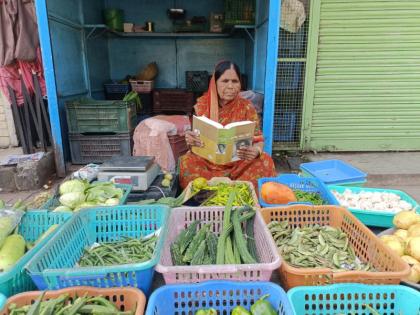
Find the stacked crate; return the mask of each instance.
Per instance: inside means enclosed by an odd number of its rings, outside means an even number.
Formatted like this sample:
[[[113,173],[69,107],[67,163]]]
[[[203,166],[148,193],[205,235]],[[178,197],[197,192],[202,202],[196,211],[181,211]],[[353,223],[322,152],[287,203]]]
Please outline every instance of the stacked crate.
[[[132,151],[132,134],[136,124],[136,106],[134,102],[127,102],[119,100],[112,101],[80,100],[66,102],[66,108],[67,120],[68,124],[71,159],[73,164],[101,163],[107,160],[113,156],[130,156]]]
[[[164,113],[165,114],[182,113],[190,115],[192,114],[195,100],[194,99],[194,93],[183,89],[157,89],[153,91],[153,113],[158,114]]]

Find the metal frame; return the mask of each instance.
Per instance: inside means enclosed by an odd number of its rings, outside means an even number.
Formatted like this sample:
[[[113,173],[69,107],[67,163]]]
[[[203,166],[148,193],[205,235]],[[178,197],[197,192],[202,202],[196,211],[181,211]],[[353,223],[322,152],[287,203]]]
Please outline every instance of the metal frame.
[[[269,0],[269,13],[268,30],[267,43],[266,66],[265,82],[263,119],[264,121],[263,127],[264,141],[264,151],[271,155],[272,151],[273,141],[275,96],[277,71],[277,57],[279,38],[279,34],[281,11],[281,0]]]
[[[48,19],[48,12],[46,2],[46,0],[35,0],[36,13],[38,18],[38,28],[45,78],[48,97],[49,115],[53,140],[53,144],[55,155],[56,172],[59,177],[65,177],[66,173],[65,168],[65,164],[63,151],[62,134],[58,104],[57,90],[55,78],[54,65]]]
[[[47,8],[46,0],[36,0],[35,4],[38,20],[38,25],[42,55],[44,66],[44,72],[49,103],[49,113],[54,144],[57,176],[64,177],[66,173],[62,139],[62,131],[60,123],[59,107],[53,57],[51,43],[51,39],[49,25],[49,16]],[[265,145],[264,149],[268,154],[272,153],[273,140],[274,106],[275,95],[277,60],[277,55],[281,10],[281,0],[269,0],[269,7],[267,43],[266,65],[264,95],[265,95],[263,117],[264,121],[263,132],[265,140]],[[86,35],[92,35],[93,31],[87,32],[83,31],[84,38],[83,45],[85,45]],[[75,23],[71,23],[73,27],[84,28],[83,25],[79,25]],[[95,29],[99,25],[87,25],[87,28],[91,28]],[[89,76],[85,68],[84,77]],[[253,80],[255,80],[255,71],[253,74]],[[58,19],[61,17],[53,17]],[[85,67],[87,66],[85,59]]]
[[[319,1],[312,1],[310,8],[310,21],[308,33],[307,53],[306,70],[305,76],[304,95],[303,103],[302,122],[300,149],[307,150],[310,144],[313,103],[314,99],[317,59],[320,17],[321,5],[321,0]]]

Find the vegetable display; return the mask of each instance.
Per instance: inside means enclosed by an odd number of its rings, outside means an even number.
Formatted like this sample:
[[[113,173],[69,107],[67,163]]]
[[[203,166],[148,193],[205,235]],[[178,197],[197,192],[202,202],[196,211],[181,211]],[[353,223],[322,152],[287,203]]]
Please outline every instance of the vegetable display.
[[[59,225],[53,225],[42,234],[34,243],[26,242],[23,236],[17,233],[20,219],[23,213],[18,212],[14,212],[10,210],[2,211],[0,209],[0,274],[9,270],[18,262],[20,258],[24,256],[25,252],[31,249],[56,229]],[[4,212],[10,212],[16,216],[5,216]]]
[[[232,206],[242,206],[246,205],[253,206],[254,204],[254,200],[251,191],[246,183],[234,183],[236,184],[224,183],[222,182],[215,185],[208,185],[206,178],[199,177],[192,182],[192,194],[195,194],[204,189],[207,190],[216,190],[217,194],[213,197],[206,201],[202,206],[224,206],[228,203],[229,196],[232,191],[236,191],[235,197],[233,201]]]
[[[261,187],[261,197],[264,202],[268,204],[287,204],[293,202],[309,202],[314,205],[322,205],[326,203],[324,201],[318,193],[312,192],[313,193],[303,191],[298,189],[293,190],[285,184],[281,184],[276,182],[265,182]]]
[[[261,187],[261,196],[264,202],[271,204],[287,204],[290,202],[296,202],[297,200],[295,195],[292,189],[291,189],[286,185],[275,182],[265,182]]]
[[[20,220],[24,213],[15,209],[20,208],[21,204],[15,204],[14,208],[10,210],[0,210],[0,274],[7,271],[14,266],[17,261],[25,254],[25,241],[23,237],[17,233],[17,227],[19,224]],[[5,207],[5,203],[2,200],[1,206]]]
[[[313,204],[314,205],[323,205],[325,204],[324,200],[320,197],[320,195],[316,193],[312,193],[306,192],[299,190],[294,190],[294,193],[298,202],[309,202]]]
[[[406,201],[402,200],[400,196],[394,193],[388,192],[381,192],[361,191],[357,193],[353,192],[349,189],[345,189],[343,193],[341,193],[335,190],[331,191],[338,201],[342,206],[355,209],[366,210],[372,210],[389,212],[393,213],[397,213],[403,211],[409,210],[413,210],[413,205]]]
[[[19,307],[15,304],[10,304],[8,307],[10,315],[70,315],[85,314],[108,315],[134,315],[134,311],[130,310],[120,311],[114,303],[101,296],[90,297],[86,295],[78,297],[74,299],[70,298],[68,294],[63,294],[56,298],[43,301],[45,293],[42,293],[33,304],[30,304]]]
[[[339,229],[329,226],[321,226],[317,225],[294,228],[290,226],[288,221],[278,222],[274,221],[267,225],[283,258],[286,261],[291,265],[298,268],[329,268],[336,272],[352,270],[357,270],[374,271],[370,264],[366,264],[360,261],[356,256],[354,250],[349,242],[348,236]]]
[[[78,211],[83,208],[98,206],[111,206],[118,205],[124,193],[123,189],[116,187],[112,182],[98,182],[90,184],[88,182],[76,179],[72,179],[62,183],[59,188],[59,201],[60,205],[55,208],[54,211],[59,212],[65,212]]]
[[[221,264],[252,264],[258,261],[256,253],[255,241],[253,237],[253,218],[255,215],[255,210],[248,206],[232,210],[232,205],[235,198],[235,191],[231,191],[228,202],[225,208],[222,231],[218,237],[212,232],[210,223],[203,225],[197,230],[201,221],[195,221],[182,231],[171,245],[170,250],[174,265],[198,265]],[[243,228],[252,223],[252,234],[244,235],[244,232],[251,230],[250,228]]]
[[[231,315],[277,315],[278,313],[274,308],[269,301],[265,300],[269,295],[264,295],[259,299],[251,306],[249,311],[244,307],[239,305],[234,308],[230,314]],[[201,309],[196,312],[195,315],[220,315],[213,307],[208,309]]]
[[[410,275],[403,280],[415,283],[420,283],[420,215],[412,211],[403,211],[394,216],[393,222],[397,229],[393,234],[380,236],[380,238],[384,243],[407,263],[410,265],[411,269]]]
[[[140,263],[147,261],[152,258],[156,244],[157,236],[155,234],[151,237],[141,239],[129,238],[115,242],[108,242],[99,244],[95,243],[91,248],[85,250],[83,255],[78,263],[80,267],[99,266],[110,266],[114,265]]]
[[[137,92],[133,91],[130,91],[123,99],[123,101],[130,102],[135,102],[136,106],[136,111],[139,112],[141,111],[142,107],[141,99],[140,98]]]
[[[7,237],[3,245],[0,250],[0,272],[4,272],[8,270],[13,267],[16,262],[25,254],[25,240],[21,235],[17,234],[12,234]]]
[[[170,187],[171,183],[171,182],[173,179],[173,175],[170,173],[165,173],[164,176],[163,181],[162,179],[161,185],[164,187]]]

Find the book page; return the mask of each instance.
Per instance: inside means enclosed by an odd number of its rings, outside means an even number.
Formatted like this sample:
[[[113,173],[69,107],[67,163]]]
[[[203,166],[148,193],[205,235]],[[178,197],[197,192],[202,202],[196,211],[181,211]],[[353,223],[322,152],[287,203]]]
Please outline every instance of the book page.
[[[200,139],[203,143],[203,147],[192,147],[192,152],[216,164],[226,164],[240,159],[237,155],[237,150],[244,147],[251,146],[252,144],[256,122],[246,121],[236,122],[226,125],[230,128],[225,128],[219,123],[217,123],[205,117],[201,117],[193,116],[193,129],[199,130],[200,134]]]
[[[255,123],[256,122],[248,121],[240,121],[236,122],[230,123],[223,127],[226,129],[234,128],[234,127],[246,125]]]
[[[202,121],[205,123],[209,124],[217,128],[223,129],[224,128],[223,125],[210,119],[205,116],[194,116],[194,118]]]
[[[252,146],[252,138],[242,138],[240,139],[236,139],[233,145],[232,161],[236,161],[241,159],[237,156],[237,151],[241,149],[243,149]]]

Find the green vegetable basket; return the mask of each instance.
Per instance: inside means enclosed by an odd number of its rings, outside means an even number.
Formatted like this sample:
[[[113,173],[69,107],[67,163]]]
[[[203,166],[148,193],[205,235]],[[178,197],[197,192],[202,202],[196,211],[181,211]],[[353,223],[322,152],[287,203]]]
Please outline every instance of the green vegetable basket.
[[[58,188],[57,186],[57,190],[54,196],[49,199],[42,207],[43,209],[47,209],[52,210],[57,207],[60,206]],[[120,200],[120,205],[124,205],[132,188],[132,185],[126,184],[115,184],[115,187],[123,189],[124,193],[122,198]]]
[[[167,231],[167,222],[169,214],[169,207],[158,205],[137,206],[131,205],[124,206],[101,207],[82,210],[72,217],[55,237],[43,248],[39,251],[26,267],[34,282],[40,290],[48,289],[52,290],[81,285],[104,288],[115,287],[136,287],[140,289],[146,294],[150,292],[154,271],[154,267],[159,261]],[[95,242],[100,243],[116,241],[126,237],[133,238],[141,238],[159,230],[160,231],[152,258],[146,262],[108,266],[88,267],[78,267],[77,265],[84,252],[85,248],[89,247]]]
[[[297,287],[290,290],[287,294],[297,315],[310,315],[353,314],[368,315],[372,314],[405,315],[416,315],[420,314],[420,292],[404,286],[398,285],[372,285],[354,284],[351,283],[347,284],[338,284],[326,286],[315,286]]]
[[[34,289],[35,287],[30,277],[23,268],[36,253],[58,232],[61,227],[59,227],[46,237],[30,250],[22,257],[18,261],[13,268],[0,274],[0,292],[6,296],[10,296],[22,292]],[[25,241],[34,242],[50,227],[55,224],[62,224],[72,215],[68,213],[53,213],[46,210],[37,210],[35,211],[29,211],[23,216],[19,226],[19,233],[24,237]]]

